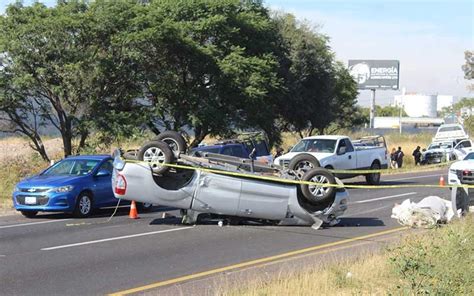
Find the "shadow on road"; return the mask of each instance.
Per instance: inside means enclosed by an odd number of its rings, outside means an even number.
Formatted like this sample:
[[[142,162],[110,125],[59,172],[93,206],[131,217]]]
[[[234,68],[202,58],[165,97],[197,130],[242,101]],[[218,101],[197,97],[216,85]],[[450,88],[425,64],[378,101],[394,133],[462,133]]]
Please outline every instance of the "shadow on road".
[[[33,221],[36,220],[50,219],[53,220],[58,219],[62,219],[75,218],[71,213],[66,213],[42,212],[41,212],[36,216],[28,219]],[[109,208],[105,209],[95,209],[91,216],[83,219],[88,220],[96,218],[100,218],[109,217],[114,213],[115,208]],[[150,210],[144,211],[139,211],[139,214],[152,213],[157,213],[169,211],[174,209],[167,207],[161,207],[154,206]],[[127,206],[118,208],[114,216],[124,216],[128,215],[130,210],[129,206]]]
[[[341,218],[341,222],[337,225],[334,227],[361,227],[380,226],[385,226],[384,222],[378,218],[372,217],[348,217],[346,218]]]

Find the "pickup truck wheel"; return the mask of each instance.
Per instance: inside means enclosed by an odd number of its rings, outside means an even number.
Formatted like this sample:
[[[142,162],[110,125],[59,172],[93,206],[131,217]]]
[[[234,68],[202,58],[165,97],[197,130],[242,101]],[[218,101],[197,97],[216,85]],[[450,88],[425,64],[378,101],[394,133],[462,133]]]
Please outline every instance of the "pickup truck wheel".
[[[328,171],[324,169],[320,168],[315,168],[305,173],[301,181],[307,181],[316,183],[320,183],[322,185],[313,185],[301,184],[300,188],[303,195],[310,203],[315,205],[325,203],[329,200],[331,200],[335,197],[336,188],[332,186],[327,186],[330,184],[337,184],[334,176]]]
[[[367,175],[366,176],[366,182],[370,185],[378,185],[380,182],[380,176],[381,176],[380,172],[378,173],[371,173]],[[380,169],[380,165],[377,163],[373,163],[370,168],[372,170],[378,170]]]
[[[296,156],[290,161],[288,168],[294,171],[298,179],[302,179],[305,173],[310,170],[321,166],[318,160],[313,156],[309,154],[300,154]]]
[[[155,138],[154,137],[154,141],[161,141],[166,143],[176,155],[180,153],[186,153],[187,147],[186,141],[180,133],[173,131],[165,131],[161,133]]]
[[[23,216],[28,218],[32,218],[36,216],[38,212],[36,211],[20,211]]]
[[[151,141],[144,144],[140,149],[138,153],[138,160],[142,161],[149,162],[154,173],[161,174],[169,170],[169,167],[160,165],[161,164],[167,164],[172,163],[174,159],[174,155],[169,146],[165,142],[159,141]]]

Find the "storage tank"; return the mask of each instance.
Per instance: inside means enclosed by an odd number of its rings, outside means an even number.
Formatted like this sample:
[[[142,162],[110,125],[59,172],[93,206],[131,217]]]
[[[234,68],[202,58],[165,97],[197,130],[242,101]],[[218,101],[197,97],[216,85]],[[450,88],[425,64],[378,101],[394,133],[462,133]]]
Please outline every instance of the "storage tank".
[[[399,95],[395,96],[396,105],[402,104],[405,111],[409,117],[437,117],[437,95],[409,94],[404,95]]]

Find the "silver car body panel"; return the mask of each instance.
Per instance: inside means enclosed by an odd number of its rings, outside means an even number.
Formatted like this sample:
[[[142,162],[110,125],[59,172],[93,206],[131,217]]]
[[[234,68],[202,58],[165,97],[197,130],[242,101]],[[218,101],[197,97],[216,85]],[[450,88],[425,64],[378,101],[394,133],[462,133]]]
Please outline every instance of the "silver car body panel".
[[[195,223],[198,215],[202,213],[208,213],[280,221],[280,225],[311,225],[319,227],[322,223],[337,224],[339,218],[347,208],[348,194],[346,190],[337,190],[334,202],[328,207],[319,211],[311,212],[302,207],[298,200],[297,185],[274,182],[242,177],[230,176],[196,170],[188,182],[179,189],[175,190],[164,189],[156,183],[151,169],[148,164],[140,163],[125,163],[117,156],[114,162],[113,187],[118,173],[125,178],[127,185],[125,194],[121,195],[115,193],[116,198],[144,202],[187,210],[186,223]],[[337,179],[338,183],[343,183]]]

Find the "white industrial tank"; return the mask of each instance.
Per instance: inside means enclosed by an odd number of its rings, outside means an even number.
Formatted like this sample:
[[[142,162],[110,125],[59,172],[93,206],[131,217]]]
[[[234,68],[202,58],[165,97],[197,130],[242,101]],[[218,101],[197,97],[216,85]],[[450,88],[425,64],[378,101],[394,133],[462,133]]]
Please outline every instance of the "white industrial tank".
[[[405,111],[409,117],[430,117],[434,118],[437,117],[437,95],[409,94],[403,95],[395,96],[395,101],[397,105],[402,103]]]

